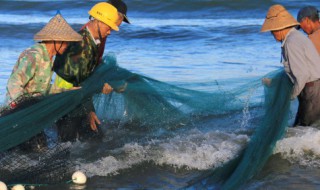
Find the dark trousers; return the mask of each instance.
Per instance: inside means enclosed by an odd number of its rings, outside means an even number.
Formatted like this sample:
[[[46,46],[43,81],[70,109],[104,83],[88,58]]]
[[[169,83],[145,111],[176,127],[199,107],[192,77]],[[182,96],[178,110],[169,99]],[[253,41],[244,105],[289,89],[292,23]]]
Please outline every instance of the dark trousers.
[[[102,131],[98,125],[98,132],[92,130],[90,126],[89,120],[89,116],[90,110],[94,110],[91,105],[90,103],[88,104],[84,104],[79,106],[74,110],[60,119],[56,122],[57,129],[59,140],[62,142],[72,141],[73,142],[77,140],[83,141],[93,139],[100,139],[104,136],[103,135]]]
[[[296,117],[295,121],[294,126],[300,125],[301,126],[310,126],[319,120],[320,120],[320,80],[318,80],[313,82],[307,83],[305,87],[299,95],[298,97],[299,103],[298,111]]]

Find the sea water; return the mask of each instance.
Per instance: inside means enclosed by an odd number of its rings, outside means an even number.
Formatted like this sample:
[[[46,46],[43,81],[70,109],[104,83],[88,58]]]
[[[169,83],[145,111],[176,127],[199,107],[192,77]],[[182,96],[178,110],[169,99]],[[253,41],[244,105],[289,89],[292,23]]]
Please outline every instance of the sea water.
[[[119,65],[134,72],[165,82],[200,91],[210,91],[212,82],[237,78],[241,80],[249,77],[260,77],[282,67],[280,60],[280,44],[275,41],[270,33],[259,33],[269,7],[274,4],[282,3],[295,18],[298,10],[304,6],[309,5],[320,7],[320,2],[315,0],[308,1],[288,0],[284,1],[252,0],[227,1],[211,0],[178,0],[170,1],[160,0],[150,1],[126,0],[128,7],[128,14],[131,24],[122,23],[119,32],[113,31],[108,38],[105,53],[114,53],[117,57]],[[235,156],[250,140],[245,127],[247,114],[238,118],[223,121],[231,128],[223,131],[219,130],[219,124],[203,121],[204,127],[190,128],[180,133],[170,134],[165,138],[140,141],[143,134],[134,134],[130,138],[125,129],[109,128],[109,136],[103,145],[97,146],[82,144],[75,145],[76,149],[84,150],[88,154],[97,154],[91,161],[79,161],[78,167],[85,172],[89,179],[84,189],[177,189],[205,171],[222,165]],[[97,1],[77,1],[67,0],[55,1],[33,0],[1,0],[0,5],[0,56],[0,102],[4,103],[7,82],[13,67],[21,52],[34,43],[33,37],[55,14],[58,9],[76,31],[88,20],[88,11]],[[278,142],[273,155],[261,172],[245,185],[244,189],[320,189],[320,131],[313,127],[288,128],[286,137]],[[65,184],[58,184],[42,187],[37,189],[73,189],[82,187]],[[112,138],[122,139],[122,143],[112,144]],[[237,87],[237,83],[229,83],[228,88]],[[81,154],[75,151],[73,156],[81,158]],[[251,114],[251,118],[256,116]]]

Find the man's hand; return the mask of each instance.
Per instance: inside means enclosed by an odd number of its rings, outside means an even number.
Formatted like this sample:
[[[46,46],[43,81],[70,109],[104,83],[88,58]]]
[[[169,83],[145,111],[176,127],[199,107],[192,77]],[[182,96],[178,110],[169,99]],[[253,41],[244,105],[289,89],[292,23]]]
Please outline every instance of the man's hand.
[[[263,78],[262,81],[263,84],[269,87],[271,86],[272,80],[273,79],[267,78]]]
[[[108,94],[112,92],[113,90],[113,88],[107,83],[105,83],[103,87],[102,92],[104,94]]]
[[[13,101],[10,103],[9,104],[10,108],[13,109],[17,107],[17,103]]]
[[[80,87],[73,87],[69,89],[67,90],[78,90],[82,88]]]
[[[89,114],[89,120],[91,129],[96,132],[98,131],[97,125],[96,124],[100,125],[101,123],[97,116],[95,112],[91,111]]]

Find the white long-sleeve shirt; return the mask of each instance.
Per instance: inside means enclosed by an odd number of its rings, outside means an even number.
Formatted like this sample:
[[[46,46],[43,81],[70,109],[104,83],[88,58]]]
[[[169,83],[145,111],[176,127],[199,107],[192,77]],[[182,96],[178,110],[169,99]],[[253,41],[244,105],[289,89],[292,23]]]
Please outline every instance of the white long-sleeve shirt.
[[[284,66],[285,71],[293,83],[294,87],[292,97],[293,98],[297,97],[301,92],[305,86],[306,83],[314,81],[320,79],[320,57],[316,49],[310,40],[300,32],[293,28],[287,33],[286,37],[282,43],[282,54],[283,60],[282,62]]]

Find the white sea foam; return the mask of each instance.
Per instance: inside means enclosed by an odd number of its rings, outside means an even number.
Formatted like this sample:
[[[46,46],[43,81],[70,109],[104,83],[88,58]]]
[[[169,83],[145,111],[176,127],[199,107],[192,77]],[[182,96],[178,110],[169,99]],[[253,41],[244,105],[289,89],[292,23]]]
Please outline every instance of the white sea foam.
[[[90,163],[80,163],[79,169],[84,170],[88,176],[95,176],[93,175],[104,176],[117,174],[119,170],[130,168],[135,165],[144,162],[152,162],[158,165],[169,165],[178,168],[196,169],[203,170],[218,167],[237,155],[238,152],[244,147],[248,140],[247,135],[228,134],[218,131],[206,133],[203,133],[197,130],[193,130],[187,135],[181,136],[177,136],[171,139],[159,140],[154,140],[144,145],[136,143],[127,144],[114,152],[121,152],[121,154],[107,156],[102,158],[97,161]]]
[[[176,167],[186,167],[192,169],[198,169],[203,170],[211,168],[220,166],[235,156],[241,149],[248,140],[247,136],[243,135],[228,134],[217,131],[203,134],[194,130],[194,133],[186,137],[182,136],[178,136],[166,142],[160,144],[162,151],[161,156],[156,159],[156,163],[161,165],[166,164],[172,165]]]
[[[130,17],[132,24],[133,22],[135,27],[141,27],[152,28],[168,26],[175,26],[184,27],[188,28],[193,26],[198,27],[196,26],[217,27],[244,26],[261,25],[264,19],[242,19],[244,18],[238,19],[176,19],[178,18],[170,19],[148,18],[138,18]],[[55,15],[49,16],[51,15],[42,15],[36,14],[34,15],[30,14],[26,15],[8,14],[0,14],[0,23],[5,24],[19,25],[22,24],[29,24],[46,23]],[[83,15],[82,17],[78,17],[70,16],[64,13],[64,17],[69,24],[83,24],[88,21],[88,15]]]
[[[104,157],[100,159],[97,161],[90,163],[83,163],[77,167],[79,167],[78,169],[84,170],[86,171],[86,175],[91,176],[97,175],[100,176],[115,175],[116,173],[117,175],[119,170],[129,168],[134,165],[144,161],[146,161],[151,158],[148,158],[148,152],[150,152],[149,147],[147,146],[142,146],[136,143],[132,144],[127,144],[120,150],[115,150],[118,151],[122,151],[122,153],[127,155],[119,158],[117,158],[114,156],[110,156]]]
[[[283,158],[288,160],[293,163],[297,163],[304,166],[320,167],[320,133],[319,129],[314,128],[310,127],[298,127],[296,128],[289,128],[286,137],[278,142],[274,151],[274,154],[279,153]]]
[[[117,174],[122,169],[127,169],[144,162],[152,162],[160,166],[169,165],[176,168],[194,169],[203,170],[219,167],[237,155],[241,149],[245,147],[250,137],[245,135],[233,134],[216,131],[205,133],[196,130],[192,130],[186,135],[178,135],[171,139],[159,140],[153,140],[144,145],[136,143],[127,144],[115,151],[122,153],[104,157],[92,163],[80,163],[79,168],[86,170],[87,175],[92,176],[104,176]],[[293,163],[297,163],[304,166],[320,167],[320,130],[310,127],[299,127],[295,128],[289,128],[287,132],[286,137],[278,142],[273,154],[279,154],[285,159]]]
[[[199,26],[205,26],[209,28],[214,27],[222,27],[227,26],[225,27],[235,26],[233,27],[242,26],[260,25],[263,21],[263,19],[152,19],[136,18],[131,20],[135,20],[135,25],[137,25],[143,27],[148,27],[152,28],[168,26],[177,26],[181,27],[185,26],[187,28],[194,26],[196,27]]]
[[[50,16],[51,15],[44,15],[34,14],[36,15],[31,14],[25,15],[7,14],[0,14],[0,23],[5,24],[19,25],[22,24],[33,24],[44,23],[48,23],[49,21],[54,15]],[[72,18],[65,16],[64,17],[70,25],[71,24],[83,24],[88,21],[88,17],[78,17],[80,18],[70,17]]]

